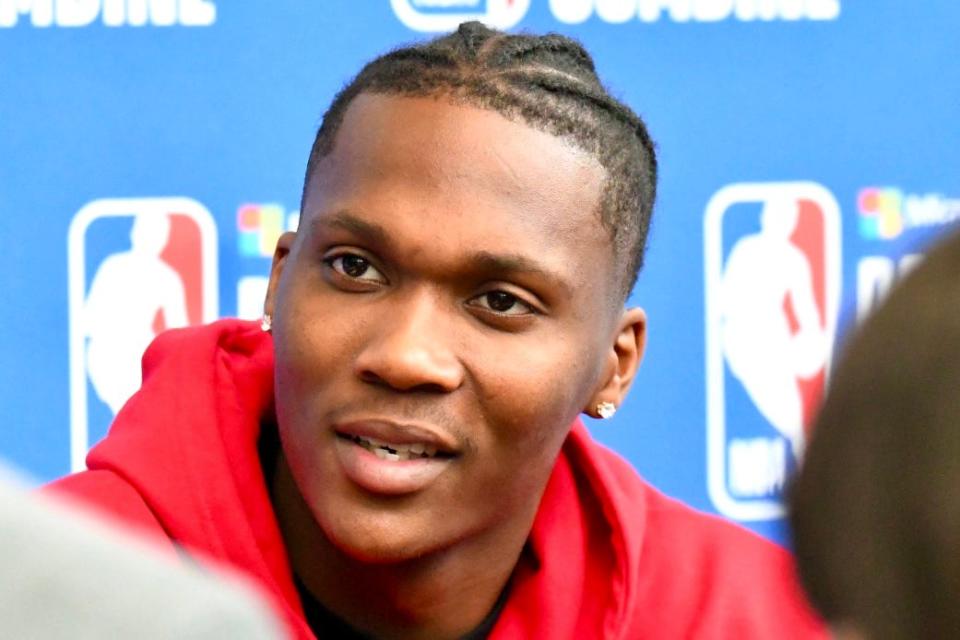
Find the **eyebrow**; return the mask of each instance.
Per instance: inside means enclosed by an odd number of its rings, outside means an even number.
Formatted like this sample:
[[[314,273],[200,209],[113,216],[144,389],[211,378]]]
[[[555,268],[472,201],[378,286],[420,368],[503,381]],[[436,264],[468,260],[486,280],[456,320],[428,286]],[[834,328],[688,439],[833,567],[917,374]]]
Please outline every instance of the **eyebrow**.
[[[345,209],[328,215],[317,214],[313,216],[310,224],[311,230],[311,235],[316,235],[321,232],[323,228],[338,228],[370,239],[379,243],[386,243],[388,234],[382,226],[363,220]]]
[[[570,284],[559,275],[542,267],[536,262],[522,255],[516,254],[499,254],[483,251],[479,251],[471,255],[469,262],[481,270],[496,273],[510,274],[514,273],[535,275],[547,281],[552,285],[562,289],[567,296],[573,294]]]

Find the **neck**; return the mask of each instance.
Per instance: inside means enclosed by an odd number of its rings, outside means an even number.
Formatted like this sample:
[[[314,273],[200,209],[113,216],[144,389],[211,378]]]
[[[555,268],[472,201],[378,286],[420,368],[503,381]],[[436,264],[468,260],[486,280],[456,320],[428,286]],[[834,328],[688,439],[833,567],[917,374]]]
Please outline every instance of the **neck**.
[[[536,511],[536,502],[522,522],[503,526],[418,557],[387,563],[368,563],[350,556],[332,544],[319,526],[301,495],[281,452],[272,484],[272,498],[293,570],[314,597],[329,610],[355,628],[378,636],[406,640],[458,638],[478,626],[494,607],[519,559]]]

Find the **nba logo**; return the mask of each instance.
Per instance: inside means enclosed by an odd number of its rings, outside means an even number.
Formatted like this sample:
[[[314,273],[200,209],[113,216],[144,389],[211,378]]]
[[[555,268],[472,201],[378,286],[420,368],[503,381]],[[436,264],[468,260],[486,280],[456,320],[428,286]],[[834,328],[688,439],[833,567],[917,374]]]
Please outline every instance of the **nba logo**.
[[[809,423],[822,395],[829,371],[840,292],[840,208],[830,192],[813,182],[737,184],[726,186],[712,197],[705,212],[706,353],[708,490],[717,511],[736,520],[765,520],[783,516],[782,494],[785,483],[801,456]]]
[[[73,217],[68,234],[68,283],[71,417],[70,434],[71,468],[81,470],[90,443],[100,439],[123,404],[139,387],[141,381],[140,358],[152,339],[162,330],[214,321],[218,316],[217,251],[216,226],[210,213],[196,201],[185,198],[148,198],[140,199],[101,199],[88,203]]]

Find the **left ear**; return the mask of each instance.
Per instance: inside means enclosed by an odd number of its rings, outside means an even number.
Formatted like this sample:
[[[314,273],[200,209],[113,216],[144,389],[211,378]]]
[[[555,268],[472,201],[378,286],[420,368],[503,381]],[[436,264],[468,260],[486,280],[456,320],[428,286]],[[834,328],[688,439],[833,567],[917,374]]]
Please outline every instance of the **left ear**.
[[[606,361],[599,388],[592,396],[584,412],[595,418],[601,418],[597,407],[604,403],[610,403],[616,408],[620,407],[635,378],[636,373],[642,360],[646,344],[646,313],[640,308],[624,309]]]

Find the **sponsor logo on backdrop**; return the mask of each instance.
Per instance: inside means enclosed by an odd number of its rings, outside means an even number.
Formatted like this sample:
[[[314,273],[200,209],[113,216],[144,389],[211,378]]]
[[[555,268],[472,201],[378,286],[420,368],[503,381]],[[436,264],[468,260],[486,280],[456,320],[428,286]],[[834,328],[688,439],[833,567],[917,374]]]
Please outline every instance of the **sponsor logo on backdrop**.
[[[35,27],[83,27],[100,24],[110,27],[131,26],[151,26],[160,27],[183,26],[209,26],[215,23],[217,10],[214,0],[0,0],[0,27],[14,27],[22,19]]]
[[[530,5],[530,0],[390,0],[393,11],[403,24],[413,30],[423,32],[441,32],[454,30],[461,22],[477,20],[497,29],[509,29],[518,24],[526,14]]]
[[[610,23],[624,23],[638,20],[647,23],[662,21],[685,22],[715,22],[728,20],[743,21],[786,21],[813,20],[817,21],[836,20],[841,12],[840,0],[549,0],[550,9],[557,20],[569,24],[581,23],[594,16],[602,21]]]
[[[278,240],[286,229],[295,230],[298,212],[292,212],[288,215],[284,207],[278,204],[248,204],[240,205],[237,215],[238,247],[240,255],[246,257],[272,257]]]
[[[217,234],[213,216],[198,202],[185,198],[147,198],[139,199],[101,199],[88,203],[73,217],[68,234],[68,280],[71,424],[71,468],[80,469],[90,443],[103,436],[112,418],[141,383],[140,359],[149,342],[162,330],[213,321],[218,317]]]
[[[274,203],[247,203],[238,208],[237,219],[238,252],[242,258],[272,258],[279,237],[286,230],[295,231],[298,225],[299,211],[287,212],[282,205]],[[269,280],[268,276],[259,274],[238,277],[237,286],[237,317],[245,319],[257,319],[263,314],[263,305]],[[262,264],[257,264],[258,269],[262,269]]]
[[[856,202],[858,229],[861,237],[868,241],[894,241],[913,231],[928,231],[956,223],[960,218],[960,199],[947,197],[938,193],[919,194],[906,192],[898,187],[886,186],[871,186],[859,190]],[[921,253],[907,253],[896,258],[886,255],[868,255],[860,258],[857,264],[857,321],[861,322],[884,300],[894,284],[916,266],[922,258]]]
[[[708,202],[705,217],[706,353],[708,490],[713,503],[722,514],[738,520],[763,520],[783,516],[782,494],[786,480],[801,455],[811,415],[822,394],[829,371],[840,293],[840,211],[834,196],[822,186],[808,182],[732,184],[721,189]]]
[[[948,198],[940,194],[909,194],[896,187],[866,187],[859,192],[857,203],[859,218],[859,230],[862,237],[871,240],[889,240],[897,238],[906,231],[919,228],[950,224],[960,219],[960,198]]]

